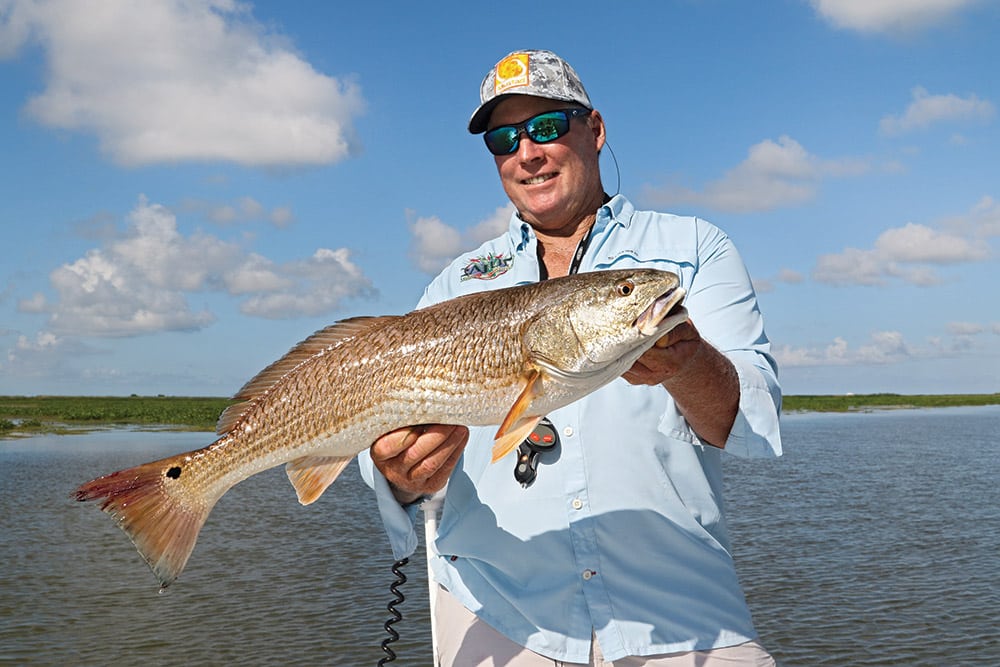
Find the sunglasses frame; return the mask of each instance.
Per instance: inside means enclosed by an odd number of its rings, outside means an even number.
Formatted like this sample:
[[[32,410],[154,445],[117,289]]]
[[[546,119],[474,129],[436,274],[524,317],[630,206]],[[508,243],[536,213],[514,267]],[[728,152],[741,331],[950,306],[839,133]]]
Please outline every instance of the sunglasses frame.
[[[554,141],[568,133],[571,126],[570,122],[573,118],[591,115],[592,110],[577,107],[547,111],[534,116],[516,124],[504,125],[493,128],[484,133],[483,138],[486,145],[491,154],[498,156],[508,155],[516,152],[520,144],[522,134],[536,144],[542,144]],[[566,124],[566,130],[558,133],[550,139],[537,139],[532,136],[534,129],[531,125],[544,117],[552,115],[561,115],[562,119]],[[510,131],[514,130],[513,141],[508,151],[498,152],[491,143],[490,137]]]

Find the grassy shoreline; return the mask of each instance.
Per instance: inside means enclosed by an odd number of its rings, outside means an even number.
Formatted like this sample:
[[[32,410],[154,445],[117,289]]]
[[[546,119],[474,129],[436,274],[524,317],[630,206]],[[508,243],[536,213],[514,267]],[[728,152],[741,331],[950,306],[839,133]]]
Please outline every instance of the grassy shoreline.
[[[214,431],[218,416],[232,401],[226,398],[213,397],[133,396],[126,397],[66,396],[0,396],[0,439],[43,433],[71,433],[113,427],[149,428],[196,431]],[[1000,405],[1000,394],[904,394],[880,393],[851,395],[790,395],[784,397],[783,412],[844,412],[915,408]]]

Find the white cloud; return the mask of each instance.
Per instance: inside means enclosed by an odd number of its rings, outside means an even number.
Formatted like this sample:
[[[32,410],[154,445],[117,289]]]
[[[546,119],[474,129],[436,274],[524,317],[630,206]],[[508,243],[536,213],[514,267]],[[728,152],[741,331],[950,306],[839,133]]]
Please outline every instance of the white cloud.
[[[946,325],[948,336],[929,337],[923,344],[913,344],[905,340],[901,332],[892,330],[873,332],[866,341],[859,344],[851,344],[845,338],[837,336],[830,343],[803,346],[777,345],[771,349],[780,367],[855,366],[879,366],[959,355],[977,349],[975,336],[987,330],[986,326],[970,322],[953,322]],[[1000,334],[1000,324],[994,324],[994,332]]]
[[[981,261],[989,257],[989,249],[985,244],[948,233],[937,231],[924,225],[908,223],[902,227],[889,229],[882,233],[875,241],[876,252],[894,261],[903,262],[944,264]]]
[[[915,354],[904,340],[901,333],[894,331],[873,332],[868,342],[853,349],[843,337],[837,337],[829,344],[811,347],[794,347],[786,345],[779,345],[774,348],[774,355],[780,366],[789,367],[820,366],[837,366],[897,363],[911,357]]]
[[[270,260],[265,257],[252,253],[245,260],[229,270],[225,275],[223,279],[229,293],[235,295],[252,294],[260,292],[273,292],[288,289],[294,285],[294,281],[288,277],[281,274],[281,270]]]
[[[868,171],[868,165],[862,160],[825,160],[811,154],[800,144],[789,136],[781,136],[776,142],[768,139],[749,147],[747,158],[716,181],[708,183],[701,192],[678,185],[645,188],[645,196],[654,206],[699,205],[722,211],[741,213],[763,211],[804,203],[816,197],[821,179],[828,177],[855,175]]]
[[[952,94],[932,95],[923,87],[916,87],[911,92],[913,100],[901,116],[887,115],[881,119],[879,127],[883,135],[894,136],[917,130],[924,129],[935,123],[977,120],[985,121],[991,119],[995,114],[995,108],[992,103],[973,94],[963,98]]]
[[[861,285],[872,286],[884,284],[884,276],[886,272],[885,260],[877,255],[874,251],[854,248],[847,248],[839,253],[822,255],[817,259],[817,263],[812,273],[812,278],[818,281],[834,285]]]
[[[247,165],[284,166],[323,164],[344,160],[357,150],[352,120],[363,111],[364,101],[356,83],[322,74],[253,20],[246,5],[230,0],[103,0],[99,2],[9,0],[0,12],[0,57],[12,57],[27,41],[38,41],[46,55],[46,89],[27,103],[27,113],[46,126],[95,133],[103,150],[121,165],[132,165],[184,161],[227,161]]]
[[[445,223],[435,216],[418,218],[409,225],[411,234],[411,258],[418,269],[427,273],[434,273],[439,271],[462,250],[461,234],[459,230]]]
[[[278,319],[302,316],[318,316],[335,310],[344,299],[354,296],[374,294],[374,289],[358,267],[351,262],[349,249],[343,248],[334,250],[319,248],[311,258],[287,263],[279,267],[280,272],[292,281],[292,287],[255,295],[241,305],[240,309],[244,314],[270,319]]]
[[[469,250],[480,245],[484,242],[501,234],[507,229],[510,218],[514,211],[513,205],[509,203],[497,208],[492,215],[463,231],[445,223],[436,217],[419,218],[409,224],[411,233],[410,256],[415,266],[421,271],[435,275],[463,251]]]
[[[33,337],[19,335],[13,345],[7,349],[4,361],[0,366],[7,373],[15,374],[20,378],[46,378],[54,376],[61,378],[70,375],[69,362],[82,356],[95,354],[95,350],[77,340],[59,336],[47,331],[40,331]]]
[[[948,230],[940,230],[924,225],[911,223],[884,231],[875,241],[871,249],[847,248],[840,252],[820,256],[811,274],[815,280],[834,285],[852,285],[875,286],[884,285],[891,279],[898,279],[913,285],[924,286],[939,284],[942,280],[934,266],[984,261],[992,256],[992,251],[984,240],[968,232],[974,226],[967,221],[952,218],[944,225]],[[992,221],[992,199],[981,203],[974,209]]]
[[[960,11],[977,3],[979,0],[812,0],[812,5],[822,17],[836,27],[866,32],[909,32],[935,24]]]
[[[350,260],[349,250],[318,249],[310,259],[277,264],[236,244],[199,232],[186,237],[179,232],[175,215],[165,207],[141,199],[129,217],[128,229],[76,260],[55,269],[49,279],[58,297],[50,303],[40,294],[22,302],[22,307],[49,312],[49,328],[59,335],[130,336],[166,331],[199,329],[212,323],[216,317],[207,310],[193,311],[187,297],[193,293],[215,292],[244,297],[241,312],[257,317],[276,318],[319,315],[335,309],[344,298],[372,293],[371,283]]]

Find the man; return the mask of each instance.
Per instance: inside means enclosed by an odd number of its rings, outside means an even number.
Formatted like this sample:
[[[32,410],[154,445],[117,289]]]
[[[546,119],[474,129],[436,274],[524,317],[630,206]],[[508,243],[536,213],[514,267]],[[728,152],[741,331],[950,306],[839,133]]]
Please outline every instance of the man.
[[[373,486],[396,557],[410,554],[417,545],[412,523],[417,500],[447,487],[432,567],[440,587],[437,606],[441,665],[472,665],[774,665],[758,642],[730,555],[722,504],[721,449],[742,456],[778,456],[781,450],[778,422],[781,389],[746,268],[727,236],[704,220],[635,210],[624,196],[607,197],[602,188],[598,158],[605,141],[605,126],[573,68],[550,51],[523,51],[509,54],[487,73],[469,131],[484,134],[505,191],[517,210],[505,234],[458,258],[427,287],[421,307],[463,294],[589,271],[638,266],[671,270],[680,276],[691,320],[668,333],[619,380],[548,416],[551,447],[522,449],[532,473],[514,478],[514,456],[490,465],[493,429],[446,425],[415,426],[382,436],[362,459],[362,475]]]

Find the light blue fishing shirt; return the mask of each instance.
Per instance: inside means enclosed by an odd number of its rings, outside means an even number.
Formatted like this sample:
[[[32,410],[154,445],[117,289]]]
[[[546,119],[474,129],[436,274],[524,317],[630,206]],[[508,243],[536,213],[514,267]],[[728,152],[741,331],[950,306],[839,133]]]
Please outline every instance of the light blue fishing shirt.
[[[516,642],[555,660],[587,663],[593,630],[607,659],[733,646],[757,637],[735,570],[723,512],[721,450],[701,443],[663,387],[633,386],[619,378],[596,392],[548,416],[559,433],[560,446],[540,455],[536,481],[525,489],[514,478],[515,455],[490,464],[495,427],[472,429],[469,443],[447,486],[432,566],[437,581],[494,628]],[[580,272],[637,267],[657,268],[677,273],[687,293],[685,304],[701,335],[733,362],[740,380],[739,412],[724,451],[743,458],[780,456],[779,419],[781,396],[769,344],[747,271],[731,240],[720,229],[701,219],[637,210],[620,194],[600,208]],[[539,281],[535,232],[515,214],[507,233],[458,258],[427,287],[420,306],[471,293]],[[416,506],[400,507],[366,451],[361,457],[362,476],[376,490],[379,508],[396,558],[411,554],[417,547]]]

